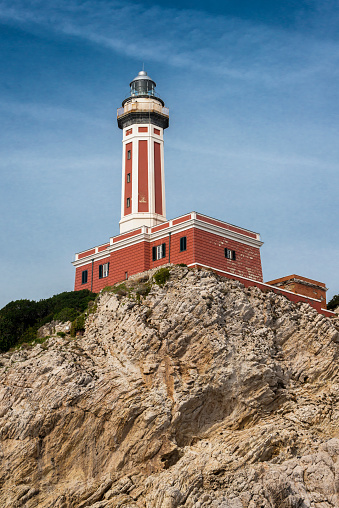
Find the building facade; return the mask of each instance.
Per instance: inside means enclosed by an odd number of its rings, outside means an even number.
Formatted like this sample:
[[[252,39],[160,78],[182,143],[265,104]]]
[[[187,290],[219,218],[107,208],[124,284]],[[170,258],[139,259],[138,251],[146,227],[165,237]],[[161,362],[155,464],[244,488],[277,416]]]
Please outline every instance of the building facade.
[[[260,247],[262,243],[258,234],[194,212],[182,216],[153,227],[144,226],[111,238],[107,243],[77,254],[73,263],[76,268],[75,290],[88,289],[96,292],[107,286],[123,280],[134,274],[170,263],[178,264],[183,263],[189,266],[209,266],[217,270],[263,282],[260,255]]]

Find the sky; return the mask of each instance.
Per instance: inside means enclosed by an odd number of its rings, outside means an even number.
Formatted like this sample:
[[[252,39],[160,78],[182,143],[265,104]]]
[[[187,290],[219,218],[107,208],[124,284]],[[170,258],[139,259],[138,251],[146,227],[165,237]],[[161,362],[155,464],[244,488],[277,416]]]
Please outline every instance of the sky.
[[[230,0],[205,2],[189,0],[135,2],[81,0],[0,0],[0,109],[1,125],[0,148],[0,309],[10,301],[24,298],[38,300],[74,288],[74,269],[71,263],[75,253],[105,242],[119,231],[121,182],[122,134],[116,123],[116,110],[129,92],[129,83],[145,65],[146,71],[157,84],[157,91],[170,109],[170,126],[165,133],[165,168],[167,219],[192,211],[196,211],[260,233],[264,244],[261,249],[264,281],[292,274],[302,275],[326,283],[328,299],[339,293],[338,187],[339,151],[339,0]]]

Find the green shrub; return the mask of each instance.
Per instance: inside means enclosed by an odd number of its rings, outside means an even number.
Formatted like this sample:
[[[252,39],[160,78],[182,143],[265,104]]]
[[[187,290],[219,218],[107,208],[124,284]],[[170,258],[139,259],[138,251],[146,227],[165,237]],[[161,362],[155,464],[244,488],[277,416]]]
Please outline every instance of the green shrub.
[[[163,286],[167,281],[170,277],[170,272],[169,268],[165,267],[163,267],[156,272],[153,277],[155,281],[159,286]]]
[[[70,308],[66,307],[59,312],[55,314],[54,314],[53,318],[54,320],[63,322],[72,321],[77,317],[78,313],[78,311],[74,308]]]
[[[57,331],[57,335],[63,338],[67,335],[66,334],[65,332],[59,331],[58,333]]]
[[[83,313],[75,319],[72,323],[70,333],[72,337],[75,337],[77,332],[84,332],[85,330],[85,320],[86,318],[85,313]]]
[[[328,310],[333,310],[337,307],[339,306],[339,294],[337,295],[336,295],[328,302],[327,307]]]
[[[114,286],[106,286],[100,291],[103,293],[108,292],[112,292],[114,288],[112,287]]]
[[[94,301],[90,301],[88,305],[88,313],[91,314],[95,313],[97,310],[97,305]]]
[[[183,263],[179,263],[178,265],[177,263],[177,266],[182,267],[187,267],[187,264]]]
[[[147,296],[149,293],[151,289],[151,284],[147,283],[149,284],[143,284],[137,287],[136,292],[137,295],[143,296]]]
[[[125,296],[129,293],[128,288],[127,288],[125,283],[122,283],[118,285],[113,287],[112,289],[113,293],[114,293],[119,296]]]
[[[46,336],[44,337],[36,338],[34,342],[36,344],[44,344],[42,343],[46,342],[46,340],[50,338],[50,336]]]

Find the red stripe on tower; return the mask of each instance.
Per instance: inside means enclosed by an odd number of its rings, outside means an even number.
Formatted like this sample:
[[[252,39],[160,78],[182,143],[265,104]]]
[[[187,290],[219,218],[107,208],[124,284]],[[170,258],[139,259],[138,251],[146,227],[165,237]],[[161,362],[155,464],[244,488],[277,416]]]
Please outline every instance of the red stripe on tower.
[[[154,168],[155,190],[155,213],[162,215],[162,188],[161,165],[161,147],[160,143],[154,142]]]
[[[140,140],[139,143],[138,168],[138,212],[149,212],[148,199],[148,144],[147,140]]]

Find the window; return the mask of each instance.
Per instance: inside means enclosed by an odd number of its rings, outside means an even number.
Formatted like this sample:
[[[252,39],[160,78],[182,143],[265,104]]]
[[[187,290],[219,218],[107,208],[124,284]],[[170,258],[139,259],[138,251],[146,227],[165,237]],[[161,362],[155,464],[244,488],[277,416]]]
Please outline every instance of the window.
[[[125,274],[125,278],[127,281],[128,277],[128,273],[126,270]]]
[[[107,277],[109,273],[109,261],[108,263],[104,263],[106,264],[99,265],[99,279]]]
[[[126,203],[126,207],[129,208],[130,206],[130,198],[127,198]]]
[[[185,236],[186,237],[181,237],[180,240],[180,252],[185,251],[186,251],[187,247],[187,237]]]
[[[84,270],[83,272],[82,270],[82,284],[86,284],[88,280],[88,270]]]
[[[152,260],[155,261],[164,258],[166,255],[166,245],[164,242],[163,244],[156,246],[152,248]]]
[[[127,175],[127,183],[130,183],[131,179],[131,175],[129,172]]]
[[[225,257],[228,259],[235,260],[236,258],[236,254],[234,250],[231,250],[227,248],[225,248]]]
[[[127,159],[130,160],[131,158],[131,150],[128,150],[127,153]]]

